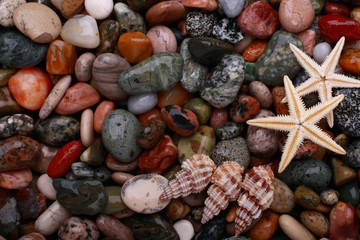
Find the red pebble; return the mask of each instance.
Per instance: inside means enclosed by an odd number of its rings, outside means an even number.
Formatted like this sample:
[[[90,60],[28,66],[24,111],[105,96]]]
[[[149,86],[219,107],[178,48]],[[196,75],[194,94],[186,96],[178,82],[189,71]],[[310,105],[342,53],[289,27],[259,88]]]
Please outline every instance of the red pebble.
[[[24,188],[19,190],[16,194],[17,205],[21,216],[22,221],[23,220],[31,218],[37,218],[41,213],[45,211],[47,207],[46,198],[43,194],[37,192],[30,188]]]
[[[276,30],[279,26],[280,22],[277,12],[267,3],[263,1],[256,1],[251,4],[241,12],[237,19],[237,22],[241,29],[247,34],[261,39],[265,39],[270,37]]]
[[[35,67],[31,67],[27,68],[22,68],[17,72],[10,78],[8,83],[8,87],[12,95],[15,99],[18,104],[26,109],[35,111],[40,109],[45,101],[50,91],[51,86],[51,82],[49,76],[43,71],[39,68]]]
[[[273,101],[276,114],[279,115],[289,115],[289,110],[288,105],[287,103],[283,103],[281,102],[285,96],[285,88],[282,86],[277,86],[273,88],[271,92],[273,97]]]
[[[138,161],[138,165],[141,170],[146,173],[154,173],[163,174],[175,161],[177,159],[178,151],[176,147],[173,143],[171,139],[168,135],[165,135],[161,141],[153,148],[149,150],[145,151],[139,156]]]
[[[0,187],[7,189],[19,189],[23,188],[28,187],[31,182],[33,178],[32,172],[29,168],[25,168],[23,169],[12,170],[6,171],[0,171]]]
[[[64,175],[68,172],[71,167],[72,163],[76,162],[79,158],[82,152],[82,145],[80,141],[71,141],[65,145],[59,150],[50,163],[47,172],[48,176],[52,178],[56,178],[60,177]]]
[[[319,150],[319,145],[315,143],[308,139],[305,139],[302,143],[297,151],[295,157],[293,158],[297,159],[301,159],[308,158],[314,154]],[[283,151],[287,137],[285,136],[280,139],[280,141],[279,145],[281,151]]]
[[[228,122],[228,116],[227,109],[224,108],[222,109],[213,108],[212,113],[210,119],[210,126],[215,130],[220,126]]]
[[[199,126],[199,122],[196,115],[191,111],[174,104],[163,107],[161,110],[161,116],[162,118],[165,122],[168,128],[172,130],[176,133],[182,136],[188,136],[196,132]]]
[[[243,123],[250,119],[256,115],[257,115],[260,109],[260,105],[259,101],[255,98],[247,95],[239,95],[233,102],[229,110],[230,117],[234,122],[239,123]]]
[[[357,223],[355,208],[351,205],[345,202],[339,201],[332,209],[330,213],[330,217],[329,238],[339,240],[352,239],[357,240],[359,239],[358,232],[359,225]]]
[[[356,20],[344,17],[337,15],[325,15],[319,19],[318,23],[321,35],[324,40],[329,43],[336,43],[343,35],[348,43],[349,42],[360,40],[360,23]]]
[[[161,118],[160,111],[158,109],[154,108],[147,112],[140,115],[139,116],[138,118],[143,127],[152,121],[157,120],[161,120]]]
[[[253,42],[247,47],[246,47],[242,54],[242,56],[246,62],[256,62],[259,58],[267,46],[268,45],[268,41],[262,40],[258,40]]]
[[[350,13],[350,10],[345,4],[332,2],[326,1],[324,9],[327,14],[336,14],[344,17],[348,17]]]
[[[104,100],[98,105],[94,113],[94,129],[96,133],[101,134],[102,130],[102,124],[105,118],[111,111],[115,109],[115,103],[111,101],[107,100]]]

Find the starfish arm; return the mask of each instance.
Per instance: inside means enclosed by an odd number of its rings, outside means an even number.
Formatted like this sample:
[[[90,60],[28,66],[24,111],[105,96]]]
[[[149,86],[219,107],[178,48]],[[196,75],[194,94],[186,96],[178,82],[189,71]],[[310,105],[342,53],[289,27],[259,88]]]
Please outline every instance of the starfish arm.
[[[291,81],[288,76],[284,76],[284,83],[286,96],[288,103],[290,116],[292,116],[297,119],[299,120],[301,117],[305,112],[305,106],[302,100],[298,94],[297,93]]]
[[[312,125],[304,127],[305,131],[305,138],[309,139],[314,142],[321,146],[330,150],[336,153],[344,155],[347,152],[339,145],[326,133],[321,130],[318,126],[315,125]]]
[[[280,163],[279,162],[279,167],[278,172],[280,173],[289,165],[291,161],[294,157],[296,153],[304,138],[303,133],[300,127],[298,127],[290,131],[290,132],[286,141]]]
[[[295,124],[295,120],[292,117],[288,116],[278,116],[274,117],[270,117],[253,119],[252,119],[245,122],[249,125],[255,126],[272,129],[274,130],[285,131],[290,131],[294,128]]]
[[[336,45],[331,52],[326,58],[321,67],[324,68],[324,75],[328,75],[330,73],[334,72],[335,69],[337,65],[343,48],[345,40],[345,37],[342,37],[337,43]]]
[[[360,80],[355,79],[341,74],[336,74],[332,73],[334,74],[329,74],[326,81],[328,85],[332,88],[360,88]]]
[[[312,77],[319,77],[321,74],[321,66],[317,63],[311,58],[298,48],[294,45],[290,43],[290,48],[296,57],[301,66],[307,71],[311,78]]]
[[[307,125],[311,125],[315,124],[321,120],[325,115],[329,113],[343,100],[344,96],[345,95],[339,95],[333,98],[332,98],[328,101],[322,102],[324,103],[319,103],[316,105],[307,110],[306,111],[305,115],[303,116],[303,120],[306,124]]]
[[[317,90],[317,79],[314,77],[310,77],[309,79],[301,84],[297,87],[296,86],[296,91],[300,96],[304,96],[312,92],[318,91]],[[281,103],[285,103],[287,102],[287,98],[285,97],[281,102]]]

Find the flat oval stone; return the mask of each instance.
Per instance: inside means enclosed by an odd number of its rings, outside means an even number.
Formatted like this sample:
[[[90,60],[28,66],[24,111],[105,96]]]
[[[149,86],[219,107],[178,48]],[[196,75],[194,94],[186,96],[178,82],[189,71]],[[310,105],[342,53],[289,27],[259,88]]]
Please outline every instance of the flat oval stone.
[[[273,185],[275,190],[274,193],[274,198],[272,203],[270,207],[270,209],[278,213],[286,213],[291,212],[295,205],[294,194],[290,188],[286,185],[286,183],[277,178],[274,178],[272,182]]]
[[[173,88],[176,84],[182,77],[183,65],[183,59],[180,54],[173,52],[163,52],[154,55],[146,59],[140,63],[126,70],[119,75],[118,83],[122,90],[131,95],[143,93],[148,92],[155,92],[167,90]]]
[[[307,29],[312,23],[315,16],[315,12],[311,0],[282,0],[279,7],[279,19],[282,26],[286,31],[293,33],[297,33]]]
[[[164,1],[166,2],[161,2],[155,5],[148,9],[146,13],[145,18],[146,22],[151,26],[160,25],[167,25],[178,21],[183,15],[185,11],[184,5],[179,2],[175,1]]]
[[[55,116],[38,121],[35,126],[35,131],[41,142],[53,146],[62,146],[72,140],[76,139],[80,131],[80,125],[79,121],[72,117],[68,116]]]
[[[102,135],[103,143],[106,149],[118,160],[122,162],[130,162],[136,159],[140,155],[141,151],[141,147],[137,143],[136,138],[141,127],[141,125],[137,118],[131,113],[125,110],[121,109],[117,109],[110,112],[106,117],[103,122],[102,131]]]
[[[156,94],[154,93],[144,93],[142,94],[130,96],[127,103],[128,109],[131,112],[136,115],[144,113],[150,110],[155,107],[158,101],[158,98]]]
[[[49,43],[56,39],[60,33],[62,26],[60,19],[56,13],[52,9],[47,6],[43,4],[30,2],[20,6],[15,10],[13,18],[15,26],[17,27],[17,29],[27,36],[33,41],[39,43]]]
[[[244,79],[245,74],[244,65],[244,61],[242,57],[237,54],[232,55],[225,55],[216,66],[212,71],[210,77],[205,79],[202,84],[200,91],[200,96],[214,107],[219,108],[223,108],[230,104],[235,99],[237,94]]]
[[[316,239],[309,230],[308,230],[299,222],[294,218],[288,214],[284,214],[280,216],[279,221],[279,226],[290,239],[301,239],[314,240]]]
[[[53,185],[57,192],[56,195],[57,199],[61,205],[71,213],[74,214],[95,215],[100,213],[103,209],[105,205],[106,200],[105,196],[105,190],[103,185],[100,181],[92,180],[77,180],[73,181],[60,178],[53,179]]]
[[[93,63],[96,57],[93,53],[89,52],[87,52],[83,54],[76,60],[75,67],[75,75],[78,80],[82,82],[86,82],[90,80],[92,76],[92,69]]]
[[[165,200],[160,200],[159,197],[168,185],[168,180],[162,176],[154,173],[138,175],[128,180],[123,186],[121,192],[121,197],[125,205],[132,210],[138,213],[147,214],[152,214],[160,211],[166,207],[169,203],[171,199]]]
[[[271,107],[273,101],[273,97],[269,88],[263,83],[259,81],[254,81],[249,84],[249,93],[259,101],[261,109],[262,108],[266,108],[266,109]]]
[[[25,114],[16,114],[11,116],[7,116],[0,118],[0,139],[3,138],[7,138],[18,135],[29,135],[34,129],[34,122],[33,118]]]
[[[21,5],[26,3],[26,0],[4,0],[0,2],[0,13],[1,11],[0,24],[4,27],[10,27],[14,26],[13,17],[13,15],[16,9]]]
[[[100,231],[107,236],[112,239],[123,240],[134,240],[133,234],[130,228],[128,227],[113,216],[105,215],[99,215],[96,219],[96,224]]]
[[[138,13],[133,10],[127,5],[123,3],[120,2],[115,4],[113,10],[116,16],[117,20],[120,24],[120,33],[131,32],[141,32],[145,34],[146,33],[146,29],[145,22],[142,16]]]
[[[13,29],[7,29],[0,33],[0,63],[6,66],[14,68],[20,68],[34,66],[38,64],[45,58],[48,48],[48,44],[42,44],[36,43],[27,37],[17,30],[12,28]]]
[[[320,202],[320,196],[315,192],[311,189],[305,186],[301,185],[295,189],[294,196],[295,194],[295,201],[298,205],[303,207],[307,209],[314,209]]]

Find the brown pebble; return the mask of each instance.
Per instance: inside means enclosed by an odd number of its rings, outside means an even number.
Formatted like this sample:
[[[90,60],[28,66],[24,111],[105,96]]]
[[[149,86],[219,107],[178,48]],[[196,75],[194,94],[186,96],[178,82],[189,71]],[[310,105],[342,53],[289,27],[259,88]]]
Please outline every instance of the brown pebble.
[[[128,173],[122,172],[114,172],[111,177],[113,181],[120,185],[122,185],[128,180],[133,177],[135,176],[133,175]]]
[[[92,76],[92,66],[94,61],[96,57],[93,53],[89,52],[85,52],[87,53],[82,54],[77,60],[75,64],[75,75],[78,81],[85,82],[86,82],[90,80]]]
[[[19,240],[46,240],[46,239],[43,235],[39,233],[33,232],[34,233],[27,234],[18,239]]]
[[[249,89],[250,95],[251,95],[257,99],[260,103],[261,108],[265,108],[266,109],[271,107],[273,99],[270,89],[263,83],[259,81],[254,81],[249,84]]]
[[[123,172],[129,172],[137,168],[138,162],[137,164],[137,160],[132,161],[127,163],[121,162],[116,159],[109,153],[108,153],[107,157],[106,155],[105,163],[108,168],[114,171]]]
[[[122,210],[113,214],[112,215],[117,218],[121,219],[122,218],[126,218],[131,216],[135,214],[136,213],[132,210],[128,208],[126,208]]]
[[[183,5],[179,2],[175,1],[164,1],[166,2],[161,2],[149,8],[145,15],[145,19],[147,23],[151,26],[160,25],[167,25],[178,21],[183,15],[185,11],[185,9]]]
[[[183,198],[184,202],[190,206],[193,207],[200,206],[204,204],[206,197],[207,199],[207,195],[206,191],[203,191],[199,193],[193,193],[189,195],[188,196]]]
[[[121,222],[114,217],[105,215],[99,215],[96,220],[96,224],[97,226],[104,235],[114,238],[118,240],[133,240],[134,238],[131,229]]]
[[[319,237],[324,237],[328,235],[329,231],[329,220],[322,214],[316,211],[309,210],[305,210],[301,212],[300,217],[302,223],[312,232]]]
[[[238,207],[237,203],[233,203],[229,209],[229,210],[226,216],[226,221],[229,223],[231,223],[235,221],[236,215],[236,211]]]
[[[288,104],[286,103],[282,103],[283,98],[284,100],[285,94],[285,88],[282,86],[277,86],[273,88],[271,92],[273,97],[273,102],[276,114],[279,115],[289,115]]]
[[[168,216],[170,220],[176,220],[180,218],[181,217],[184,210],[184,204],[180,197],[175,199],[172,199],[168,205],[166,206],[166,210],[167,216]]]
[[[274,234],[277,230],[279,226],[279,215],[275,213],[270,210],[266,210],[258,221],[246,232],[246,236],[250,237],[253,240],[267,240],[271,239]]]

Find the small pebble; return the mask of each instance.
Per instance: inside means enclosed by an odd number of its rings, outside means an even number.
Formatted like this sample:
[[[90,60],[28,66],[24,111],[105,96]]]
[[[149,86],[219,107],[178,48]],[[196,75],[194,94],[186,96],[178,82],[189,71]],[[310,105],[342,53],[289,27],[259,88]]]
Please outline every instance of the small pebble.
[[[84,147],[88,147],[93,143],[95,139],[93,127],[94,123],[94,114],[92,110],[90,109],[85,109],[82,113],[81,117],[80,126],[80,136],[82,144]]]
[[[149,92],[151,93],[145,93],[137,95],[130,96],[127,103],[128,109],[130,112],[136,115],[142,114],[150,110],[155,107],[158,101],[158,99],[157,94],[153,93]]]
[[[321,201],[325,204],[329,205],[333,205],[337,203],[339,200],[339,192],[335,190],[329,189],[330,190],[325,190],[321,192],[320,197]]]
[[[171,29],[167,27],[162,25],[158,25],[151,28],[149,30],[146,35],[151,41],[152,45],[153,53],[154,54],[162,52],[176,52],[177,48],[177,42],[174,34],[171,30]]]
[[[92,69],[93,63],[96,57],[93,53],[89,52],[87,52],[83,54],[76,60],[75,69],[75,75],[77,79],[78,80],[82,82],[87,82],[91,79],[92,75]]]
[[[180,221],[175,222],[173,226],[177,232],[179,236],[180,240],[191,240],[192,238],[195,234],[193,225],[187,220],[180,220]]]
[[[93,17],[98,20],[101,20],[107,18],[111,13],[113,9],[113,1],[111,0],[104,0],[100,1],[94,0],[85,0],[84,3],[85,8],[88,13]]]
[[[316,239],[310,231],[306,229],[303,225],[294,218],[289,215],[285,214],[284,214],[280,216],[279,220],[279,224],[281,228],[288,237],[293,240],[303,240],[305,239],[310,240],[314,240]]]
[[[258,100],[260,104],[260,107],[266,109],[271,107],[273,99],[270,91],[268,87],[263,83],[259,81],[254,81],[249,84],[249,90],[250,94]]]
[[[47,199],[52,200],[56,200],[56,191],[52,185],[53,179],[51,178],[46,174],[43,174],[38,178],[37,183],[37,188],[42,194],[46,196]]]
[[[322,64],[327,56],[329,55],[332,50],[330,43],[324,42],[316,45],[313,50],[313,57],[315,61],[319,64]]]
[[[83,220],[78,217],[69,217],[58,230],[58,236],[60,240],[68,240],[89,239],[93,239],[95,240],[99,238],[100,234],[100,233],[94,222],[90,220],[86,219]]]
[[[106,215],[99,215],[96,219],[96,224],[100,231],[105,235],[111,238],[119,240],[134,240],[133,234],[131,230],[131,229],[121,222],[114,217]]]
[[[329,230],[329,220],[322,214],[316,211],[308,210],[304,210],[303,212],[302,210],[300,217],[301,221],[304,225],[307,228],[318,237],[324,237],[328,236]]]

